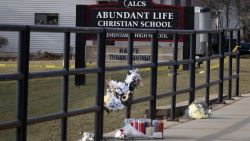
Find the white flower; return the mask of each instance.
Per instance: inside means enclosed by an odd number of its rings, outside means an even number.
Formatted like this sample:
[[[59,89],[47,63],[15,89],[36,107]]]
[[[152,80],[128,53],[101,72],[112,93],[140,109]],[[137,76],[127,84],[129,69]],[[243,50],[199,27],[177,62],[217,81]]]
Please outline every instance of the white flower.
[[[112,92],[113,91],[117,88],[117,81],[111,80],[110,82],[109,80],[108,86],[109,84],[109,88]]]
[[[89,133],[85,132],[84,131],[82,139],[78,140],[81,141],[93,141],[94,139],[94,134]]]
[[[127,75],[127,76],[125,80],[126,83],[129,84],[133,82],[133,76],[131,75]]]
[[[119,110],[124,108],[124,106],[120,100],[121,99],[116,98],[112,92],[108,92],[106,93],[109,97],[108,101],[105,101],[105,106],[108,110],[112,111],[115,110]]]
[[[110,91],[114,92],[119,95],[123,95],[123,94],[127,93],[127,92],[129,89],[128,85],[126,85],[126,84],[122,82],[119,82],[112,80],[109,82],[109,87]]]
[[[125,80],[126,85],[127,84],[131,84],[133,82],[138,83],[141,79],[141,77],[138,73],[138,69],[134,69],[136,70],[130,70],[129,72],[129,76],[128,74]]]
[[[118,93],[121,94],[126,94],[129,89],[128,85],[124,84],[126,83],[119,82],[117,83],[117,87],[116,91],[120,92]]]
[[[104,98],[104,105],[109,111],[113,111],[123,109],[124,107],[124,103],[126,106],[127,101],[131,98],[130,97],[133,93],[133,91],[137,85],[140,81],[141,80],[141,76],[138,74],[138,70],[136,69],[134,70],[130,70],[125,80],[125,84],[124,82],[119,82],[112,80],[109,81],[108,84],[109,87],[107,89],[106,94]]]
[[[125,134],[120,130],[118,130],[115,134],[115,138],[125,139],[123,138],[125,138]]]
[[[205,109],[204,105],[200,104],[201,103],[195,104],[194,103],[192,104],[188,107],[188,116],[193,119],[199,119],[208,118],[211,113],[212,112],[207,109]]]

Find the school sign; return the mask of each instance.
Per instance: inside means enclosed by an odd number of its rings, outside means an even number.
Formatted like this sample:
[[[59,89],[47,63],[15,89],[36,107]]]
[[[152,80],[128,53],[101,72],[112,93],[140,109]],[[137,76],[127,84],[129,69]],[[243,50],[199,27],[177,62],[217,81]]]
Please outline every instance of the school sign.
[[[156,4],[149,0],[120,0],[119,2],[105,3],[94,5],[77,5],[77,26],[96,27],[124,28],[135,28],[172,29],[186,29],[185,26],[188,23],[185,23],[185,19],[190,19],[190,16],[184,14],[188,11],[190,14],[190,8],[178,6],[173,6]],[[128,34],[124,33],[107,33],[108,40],[118,40],[123,39],[128,37]],[[136,40],[147,40],[151,38],[152,34],[146,34],[138,33],[134,35]],[[159,34],[159,40],[172,41],[172,36],[165,34]],[[92,39],[92,36],[87,36],[87,39]],[[190,15],[193,16],[193,14]]]
[[[194,29],[194,7],[187,7],[164,5],[156,4],[151,1],[153,0],[120,0],[117,2],[104,2],[94,5],[76,5],[76,26],[85,27],[95,27],[118,28],[129,28],[164,29]],[[89,35],[77,33],[76,36],[76,48],[75,50],[76,60],[75,64],[76,68],[84,68],[86,65],[86,60],[92,61],[96,60],[96,47],[86,46],[86,40],[96,40],[96,35],[88,34]],[[127,52],[125,47],[106,47],[106,61],[123,61],[127,60]],[[150,47],[136,47],[135,45],[134,49],[133,61],[150,61]],[[128,38],[128,33],[117,33],[107,32],[106,37],[106,41],[126,41]],[[135,33],[134,38],[135,41],[150,41],[153,34],[141,33]],[[169,42],[173,42],[173,36],[165,33],[158,34],[160,41]],[[158,48],[161,53],[159,56],[159,61],[164,60],[168,60],[168,52],[166,47]],[[189,46],[188,37],[179,36],[179,41],[185,41],[183,50],[188,53],[189,49],[185,46]],[[83,84],[85,80],[83,76],[76,76],[76,84],[79,85]],[[183,57],[186,58],[185,55],[189,55],[186,52]]]

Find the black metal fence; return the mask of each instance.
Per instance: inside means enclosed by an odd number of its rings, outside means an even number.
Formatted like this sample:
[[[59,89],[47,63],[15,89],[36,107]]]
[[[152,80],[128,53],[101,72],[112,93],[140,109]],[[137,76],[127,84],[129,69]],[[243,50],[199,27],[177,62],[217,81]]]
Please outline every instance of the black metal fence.
[[[0,25],[0,31],[12,31],[19,32],[19,47],[18,72],[10,74],[0,74],[0,81],[16,80],[18,82],[17,95],[17,115],[16,120],[0,123],[0,130],[16,129],[16,141],[26,141],[27,135],[27,126],[43,122],[61,119],[61,140],[63,141],[67,140],[67,120],[69,117],[91,113],[96,113],[95,118],[95,140],[102,140],[103,136],[103,115],[104,109],[103,105],[105,89],[105,72],[120,70],[127,70],[133,68],[150,68],[151,70],[150,95],[133,100],[131,105],[127,108],[127,117],[130,117],[130,107],[137,103],[149,101],[150,103],[150,115],[151,119],[155,119],[156,115],[156,103],[157,99],[165,97],[172,97],[171,114],[171,119],[175,119],[176,100],[176,96],[185,93],[190,93],[189,99],[189,103],[192,103],[195,99],[195,91],[201,89],[205,89],[206,94],[205,99],[209,104],[210,87],[214,85],[218,85],[218,101],[219,103],[223,102],[223,82],[228,80],[228,98],[231,99],[232,95],[232,80],[235,79],[235,96],[239,96],[239,66],[240,60],[238,51],[232,53],[232,46],[233,34],[237,35],[237,44],[239,47],[240,39],[240,31],[237,29],[211,30],[174,30],[138,29],[101,28],[79,27],[66,27],[44,26],[9,25]],[[64,67],[62,70],[58,70],[42,72],[29,72],[30,32],[49,32],[64,33]],[[28,99],[28,93],[29,79],[53,77],[57,77],[59,76],[63,77],[63,90],[61,103],[62,107],[61,112],[35,117],[27,118]],[[70,39],[70,33],[81,33],[85,34],[89,33],[97,35],[98,48],[97,51],[97,66],[94,68],[85,68],[69,69]],[[83,74],[97,74],[96,97],[96,105],[84,109],[68,111],[69,77],[71,75],[81,75]],[[127,65],[121,66],[106,67],[105,65],[106,39],[106,32],[120,32],[129,34],[128,55]],[[134,34],[137,33],[143,33],[152,34],[151,63],[136,64],[133,64],[133,50]],[[219,54],[210,56],[209,52],[209,47],[206,48],[206,56],[196,59],[196,34],[208,34],[208,46],[211,46],[211,34],[219,34]],[[166,62],[158,62],[158,46],[159,40],[157,35],[162,33],[172,34],[174,38],[174,45],[173,60]],[[173,71],[172,80],[172,92],[157,94],[157,72],[158,68],[163,66],[172,66]],[[177,73],[178,65],[185,65],[183,64],[189,65],[190,71],[190,85],[188,89],[177,90]],[[185,60],[178,60],[178,36],[183,35],[190,37],[190,58]],[[196,69],[195,64],[200,61],[206,61],[206,83],[201,85],[196,85],[195,71]],[[219,73],[218,80],[214,81],[210,81],[210,60],[219,59]],[[229,55],[229,69],[228,74],[224,74],[224,58]],[[224,52],[225,38],[226,33],[230,35],[229,40],[228,52]],[[232,57],[236,57],[236,73],[232,74]]]

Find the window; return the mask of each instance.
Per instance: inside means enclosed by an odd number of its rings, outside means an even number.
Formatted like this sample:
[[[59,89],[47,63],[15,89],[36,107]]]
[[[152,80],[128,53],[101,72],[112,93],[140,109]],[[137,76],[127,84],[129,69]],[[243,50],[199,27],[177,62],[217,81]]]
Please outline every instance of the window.
[[[35,13],[35,24],[42,25],[58,25],[58,13]]]

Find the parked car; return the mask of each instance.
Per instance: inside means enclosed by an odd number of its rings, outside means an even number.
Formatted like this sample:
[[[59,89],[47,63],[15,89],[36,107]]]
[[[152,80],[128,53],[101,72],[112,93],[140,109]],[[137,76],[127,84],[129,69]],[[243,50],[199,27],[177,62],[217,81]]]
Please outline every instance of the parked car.
[[[245,54],[249,54],[250,56],[250,43],[245,42],[241,42],[240,45],[239,51],[241,55]]]
[[[210,51],[210,55],[214,54],[218,54],[219,52],[219,37],[215,35],[215,36],[212,37],[212,46]],[[249,54],[250,56],[250,43],[244,42],[240,42],[240,48],[238,48],[239,51],[241,55],[245,54]],[[224,52],[228,52],[229,46],[229,39],[225,39],[225,43],[223,49]],[[231,47],[232,51],[236,45],[236,41],[238,40],[234,39],[232,41],[232,49]]]
[[[218,33],[217,35],[213,35],[212,37],[211,44],[211,48],[209,50],[209,55],[218,54],[219,54],[219,38]],[[240,48],[238,48],[238,49],[240,53],[240,55],[250,55],[250,43],[244,42],[240,42]],[[224,52],[228,52],[229,50],[229,39],[225,39],[225,43],[223,49]],[[232,48],[231,48],[233,51],[236,46],[236,41],[238,40],[234,39],[232,41]],[[206,55],[204,54],[196,54],[196,58],[203,57]],[[200,67],[203,62],[197,62],[198,67]]]

